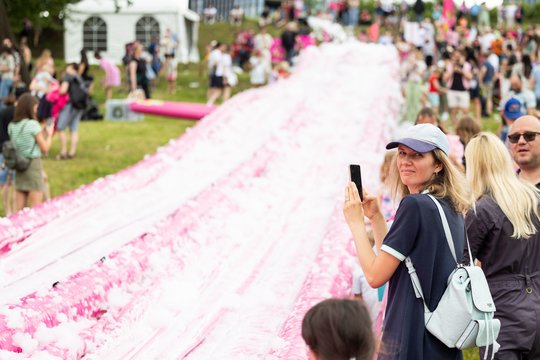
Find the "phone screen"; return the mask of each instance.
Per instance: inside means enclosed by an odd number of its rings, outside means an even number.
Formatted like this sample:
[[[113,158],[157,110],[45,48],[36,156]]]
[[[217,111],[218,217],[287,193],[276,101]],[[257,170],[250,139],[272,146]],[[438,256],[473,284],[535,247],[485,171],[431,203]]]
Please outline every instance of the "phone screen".
[[[363,194],[362,187],[361,172],[360,165],[352,164],[348,167],[350,168],[350,180],[355,183],[357,188],[359,192],[360,198],[363,202]]]

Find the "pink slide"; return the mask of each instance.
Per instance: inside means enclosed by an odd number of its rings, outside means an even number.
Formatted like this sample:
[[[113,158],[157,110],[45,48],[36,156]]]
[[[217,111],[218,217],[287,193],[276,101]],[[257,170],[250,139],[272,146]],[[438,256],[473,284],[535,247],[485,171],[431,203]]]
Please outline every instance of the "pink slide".
[[[180,102],[170,102],[155,100],[146,100],[144,101],[138,101],[130,104],[130,109],[135,112],[146,114],[150,114],[183,119],[199,120],[209,114],[217,108],[217,106],[207,106],[204,104]]]
[[[272,85],[240,93],[189,130],[137,164],[32,209],[0,220],[0,359],[181,359],[198,360],[213,359],[218,352],[222,359],[306,359],[306,348],[300,336],[300,322],[310,306],[330,296],[343,297],[350,293],[354,248],[341,211],[349,164],[360,162],[366,189],[378,187],[378,171],[385,151],[384,146],[396,128],[401,101],[398,53],[390,47],[349,43],[306,48],[292,76]]]

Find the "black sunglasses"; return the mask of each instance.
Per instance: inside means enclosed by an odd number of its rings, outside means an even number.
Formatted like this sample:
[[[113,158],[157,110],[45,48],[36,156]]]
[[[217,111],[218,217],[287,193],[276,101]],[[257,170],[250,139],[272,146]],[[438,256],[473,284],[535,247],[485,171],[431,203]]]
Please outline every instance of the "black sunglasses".
[[[508,135],[508,139],[510,143],[514,144],[518,143],[519,140],[522,135],[523,137],[526,142],[530,142],[535,140],[536,136],[536,135],[540,135],[540,133],[536,132],[526,132],[521,134],[519,133]]]

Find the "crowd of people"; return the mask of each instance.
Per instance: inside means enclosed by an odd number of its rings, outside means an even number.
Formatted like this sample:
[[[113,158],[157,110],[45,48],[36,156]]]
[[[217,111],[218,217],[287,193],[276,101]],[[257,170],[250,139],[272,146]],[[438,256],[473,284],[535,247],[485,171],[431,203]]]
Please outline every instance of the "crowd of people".
[[[527,316],[527,312],[540,309],[540,299],[537,294],[539,284],[540,226],[540,142],[536,141],[540,131],[540,119],[532,115],[521,115],[511,126],[506,144],[493,133],[476,131],[467,135],[465,152],[466,168],[465,173],[450,160],[451,145],[448,137],[436,125],[425,123],[412,126],[399,139],[388,144],[386,148],[392,151],[383,164],[382,171],[390,167],[382,193],[374,195],[363,189],[363,201],[355,184],[351,182],[345,190],[344,214],[353,236],[362,273],[362,280],[375,288],[388,283],[385,298],[387,305],[380,307],[379,314],[385,317],[384,327],[377,332],[380,338],[376,340],[379,359],[461,359],[461,351],[447,346],[425,329],[424,322],[424,305],[415,292],[405,260],[412,259],[430,312],[435,310],[446,288],[449,276],[458,263],[465,263],[470,250],[476,265],[481,266],[486,276],[496,309],[495,316],[502,324],[496,341],[501,345],[497,352],[481,347],[480,354],[498,359],[539,358],[538,317]],[[427,194],[435,196],[446,216],[458,259],[453,259],[436,206]],[[389,188],[400,201],[398,208],[388,213],[381,205],[381,197],[388,197]],[[373,314],[369,319],[362,318],[366,327],[372,329]],[[372,349],[367,345],[365,353],[370,354]],[[366,303],[377,301],[364,297]],[[349,357],[357,353],[350,348]],[[366,218],[372,230],[367,230]],[[349,336],[360,336],[358,332]]]
[[[2,196],[4,215],[8,216],[26,207],[32,207],[50,198],[47,175],[40,161],[41,157],[48,153],[53,135],[57,134],[60,141],[60,152],[53,157],[57,160],[70,160],[75,158],[79,141],[79,126],[82,119],[97,120],[102,118],[97,105],[92,98],[94,87],[94,79],[86,49],[80,51],[80,61],[66,64],[62,71],[57,67],[51,52],[47,49],[43,50],[40,56],[33,60],[26,38],[22,37],[17,47],[9,38],[4,39],[0,48],[0,145],[10,140],[16,146],[22,156],[32,159],[30,168],[22,171],[7,168],[2,154],[0,154],[0,162],[3,166],[0,172],[0,188]],[[138,40],[126,45],[126,56],[124,57],[126,86],[130,92],[130,96],[141,98],[149,98],[156,79],[163,67],[167,73],[168,91],[173,94],[176,90],[177,62],[174,57],[178,44],[176,36],[168,29],[160,40],[154,39],[146,49]],[[121,86],[122,75],[118,66],[99,51],[94,51],[93,56],[105,75],[100,85],[105,94],[105,99],[112,99],[113,89]],[[31,80],[24,83],[21,76],[21,66],[26,66]],[[41,130],[38,133],[36,124],[40,124]],[[19,119],[18,111],[25,116]],[[164,50],[164,56],[159,52]]]
[[[30,50],[23,40],[19,48],[15,47],[10,40],[5,38],[0,62],[6,66],[0,68],[3,73],[0,87],[3,89],[0,105],[0,141],[2,145],[9,140],[13,143],[21,155],[31,160],[29,168],[22,171],[7,168],[4,164],[4,157],[0,154],[2,166],[0,180],[0,184],[5,215],[9,215],[26,207],[32,207],[50,198],[47,175],[41,162],[42,156],[47,153],[51,145],[53,135],[56,131],[60,137],[61,149],[57,156],[57,160],[74,159],[77,150],[78,138],[78,127],[89,100],[93,79],[89,72],[89,65],[85,50],[81,51],[81,62],[67,64],[62,74],[56,72],[54,61],[51,52],[46,49],[33,63]],[[23,83],[21,76],[21,66],[26,66],[28,71],[32,75],[30,83]],[[68,152],[68,137],[66,131],[69,127],[70,133],[70,144]],[[15,191],[14,196],[10,196],[14,185]]]
[[[509,359],[540,359],[539,320],[530,313],[540,310],[539,285],[540,265],[537,260],[540,254],[540,143],[537,138],[540,133],[540,27],[536,24],[522,25],[523,7],[516,2],[499,7],[497,28],[492,28],[485,4],[445,9],[436,3],[431,17],[426,17],[420,0],[414,4],[414,22],[398,16],[407,12],[380,3],[366,31],[359,34],[360,41],[395,45],[401,60],[400,76],[405,100],[401,119],[416,124],[386,146],[389,151],[381,168],[381,189],[372,194],[363,189],[363,201],[353,181],[345,189],[344,214],[355,243],[359,265],[352,272],[351,299],[332,299],[321,302],[308,311],[302,325],[302,335],[315,359],[372,359],[375,353],[378,359],[462,359],[462,351],[444,344],[425,328],[423,300],[430,312],[436,309],[447,287],[449,277],[457,263],[468,263],[469,253],[485,274],[501,328],[493,347],[480,346],[480,358]],[[457,260],[453,258],[437,208],[427,194],[434,196],[443,210],[453,239]],[[423,299],[418,296],[406,263],[407,258],[413,263],[424,293]],[[347,6],[337,6],[328,14],[344,24],[350,23]],[[496,133],[482,132],[488,118],[501,121]],[[377,296],[377,288],[384,291],[384,297]],[[361,299],[360,310],[352,303]]]
[[[539,320],[530,314],[540,311],[540,262],[539,205],[540,185],[540,121],[540,25],[523,25],[523,8],[518,4],[501,5],[497,27],[492,27],[485,4],[457,8],[451,3],[436,4],[427,18],[422,0],[413,4],[414,17],[409,19],[405,1],[397,8],[389,1],[378,2],[374,13],[367,13],[356,0],[334,1],[318,16],[347,26],[368,25],[357,39],[396,47],[401,63],[399,75],[404,97],[402,120],[415,124],[387,146],[388,152],[380,171],[381,189],[373,193],[349,183],[345,189],[344,214],[357,250],[358,264],[352,275],[351,299],[328,299],[308,310],[302,325],[302,335],[315,359],[372,359],[375,352],[379,359],[461,359],[461,351],[446,346],[424,328],[422,300],[416,297],[405,261],[408,257],[415,265],[428,308],[436,309],[456,264],[471,254],[486,275],[501,324],[496,355],[481,347],[481,355],[493,355],[495,359],[540,358]],[[10,140],[24,157],[32,159],[27,170],[1,169],[0,183],[6,215],[48,199],[47,176],[40,159],[50,150],[53,134],[58,133],[60,141],[59,161],[76,158],[79,123],[89,104],[94,82],[86,52],[82,49],[80,62],[67,64],[62,74],[57,73],[50,51],[45,50],[34,63],[26,40],[15,47],[9,38],[2,41],[0,56],[0,144]],[[231,43],[210,42],[205,58],[208,72],[208,105],[228,99],[241,71],[249,71],[252,86],[261,86],[287,77],[294,70],[295,58],[304,47],[312,45],[301,2],[285,1],[279,10],[272,12],[266,7],[260,17],[258,33],[240,29]],[[177,37],[168,29],[161,39],[153,39],[146,48],[138,40],[126,45],[125,78],[132,97],[151,98],[156,79],[165,68],[168,92],[175,93],[177,76]],[[106,74],[103,85],[108,99],[121,83],[121,72],[115,64],[97,51],[93,54]],[[452,256],[436,205],[427,195],[435,196],[445,215],[455,245],[456,261]],[[487,117],[501,119],[497,134],[481,132]],[[245,14],[237,5],[230,13],[231,23],[241,26]],[[34,76],[28,85],[20,81],[20,70],[23,63]],[[272,24],[282,28],[278,39],[268,34],[267,27]],[[215,22],[215,11],[205,9],[204,19]],[[15,184],[14,200],[9,198],[11,183]],[[327,33],[316,41],[332,41]]]
[[[503,359],[533,359],[540,358],[539,319],[529,314],[540,309],[539,285],[540,265],[537,260],[540,255],[540,150],[540,118],[524,114],[513,122],[506,144],[493,133],[476,130],[467,134],[465,151],[466,169],[456,167],[450,157],[451,145],[447,134],[434,124],[424,123],[411,126],[398,139],[385,146],[389,150],[381,167],[382,189],[372,194],[366,188],[358,190],[353,181],[345,188],[344,215],[353,237],[361,270],[354,272],[350,299],[331,299],[322,301],[307,312],[302,323],[302,335],[314,359],[373,359],[375,352],[378,359],[463,359],[461,350],[446,345],[428,330],[424,322],[425,311],[433,312],[438,306],[448,285],[449,277],[458,264],[469,262],[469,250],[475,266],[480,266],[485,274],[496,309],[495,316],[501,325],[493,347],[480,346],[480,358]],[[418,295],[407,260],[413,264],[423,292],[422,298]],[[397,208],[384,206],[391,193],[399,202]],[[376,288],[386,289],[383,301],[377,298]],[[452,239],[452,249],[447,238],[448,231]],[[440,210],[446,217],[439,217]],[[384,325],[379,324],[382,316]]]

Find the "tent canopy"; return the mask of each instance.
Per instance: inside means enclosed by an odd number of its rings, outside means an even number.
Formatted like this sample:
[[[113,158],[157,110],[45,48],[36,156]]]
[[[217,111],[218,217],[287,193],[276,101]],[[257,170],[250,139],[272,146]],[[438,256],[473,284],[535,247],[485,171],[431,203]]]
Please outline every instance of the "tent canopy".
[[[69,62],[78,61],[80,49],[85,48],[91,53],[95,50],[99,50],[107,57],[120,64],[125,52],[125,44],[129,43],[136,39],[141,40],[143,44],[148,45],[148,39],[157,35],[162,36],[168,28],[178,39],[177,59],[183,63],[199,61],[197,44],[199,15],[188,8],[188,0],[133,0],[131,5],[123,6],[117,11],[113,0],[85,0],[68,6],[64,24],[65,60]],[[95,63],[92,56],[90,62]]]
[[[156,13],[187,12],[193,12],[188,9],[188,0],[134,0],[131,5],[122,5],[117,13],[121,14]],[[89,14],[105,14],[116,13],[116,8],[113,0],[84,0],[78,3],[69,5],[68,8],[70,12],[84,13]]]

